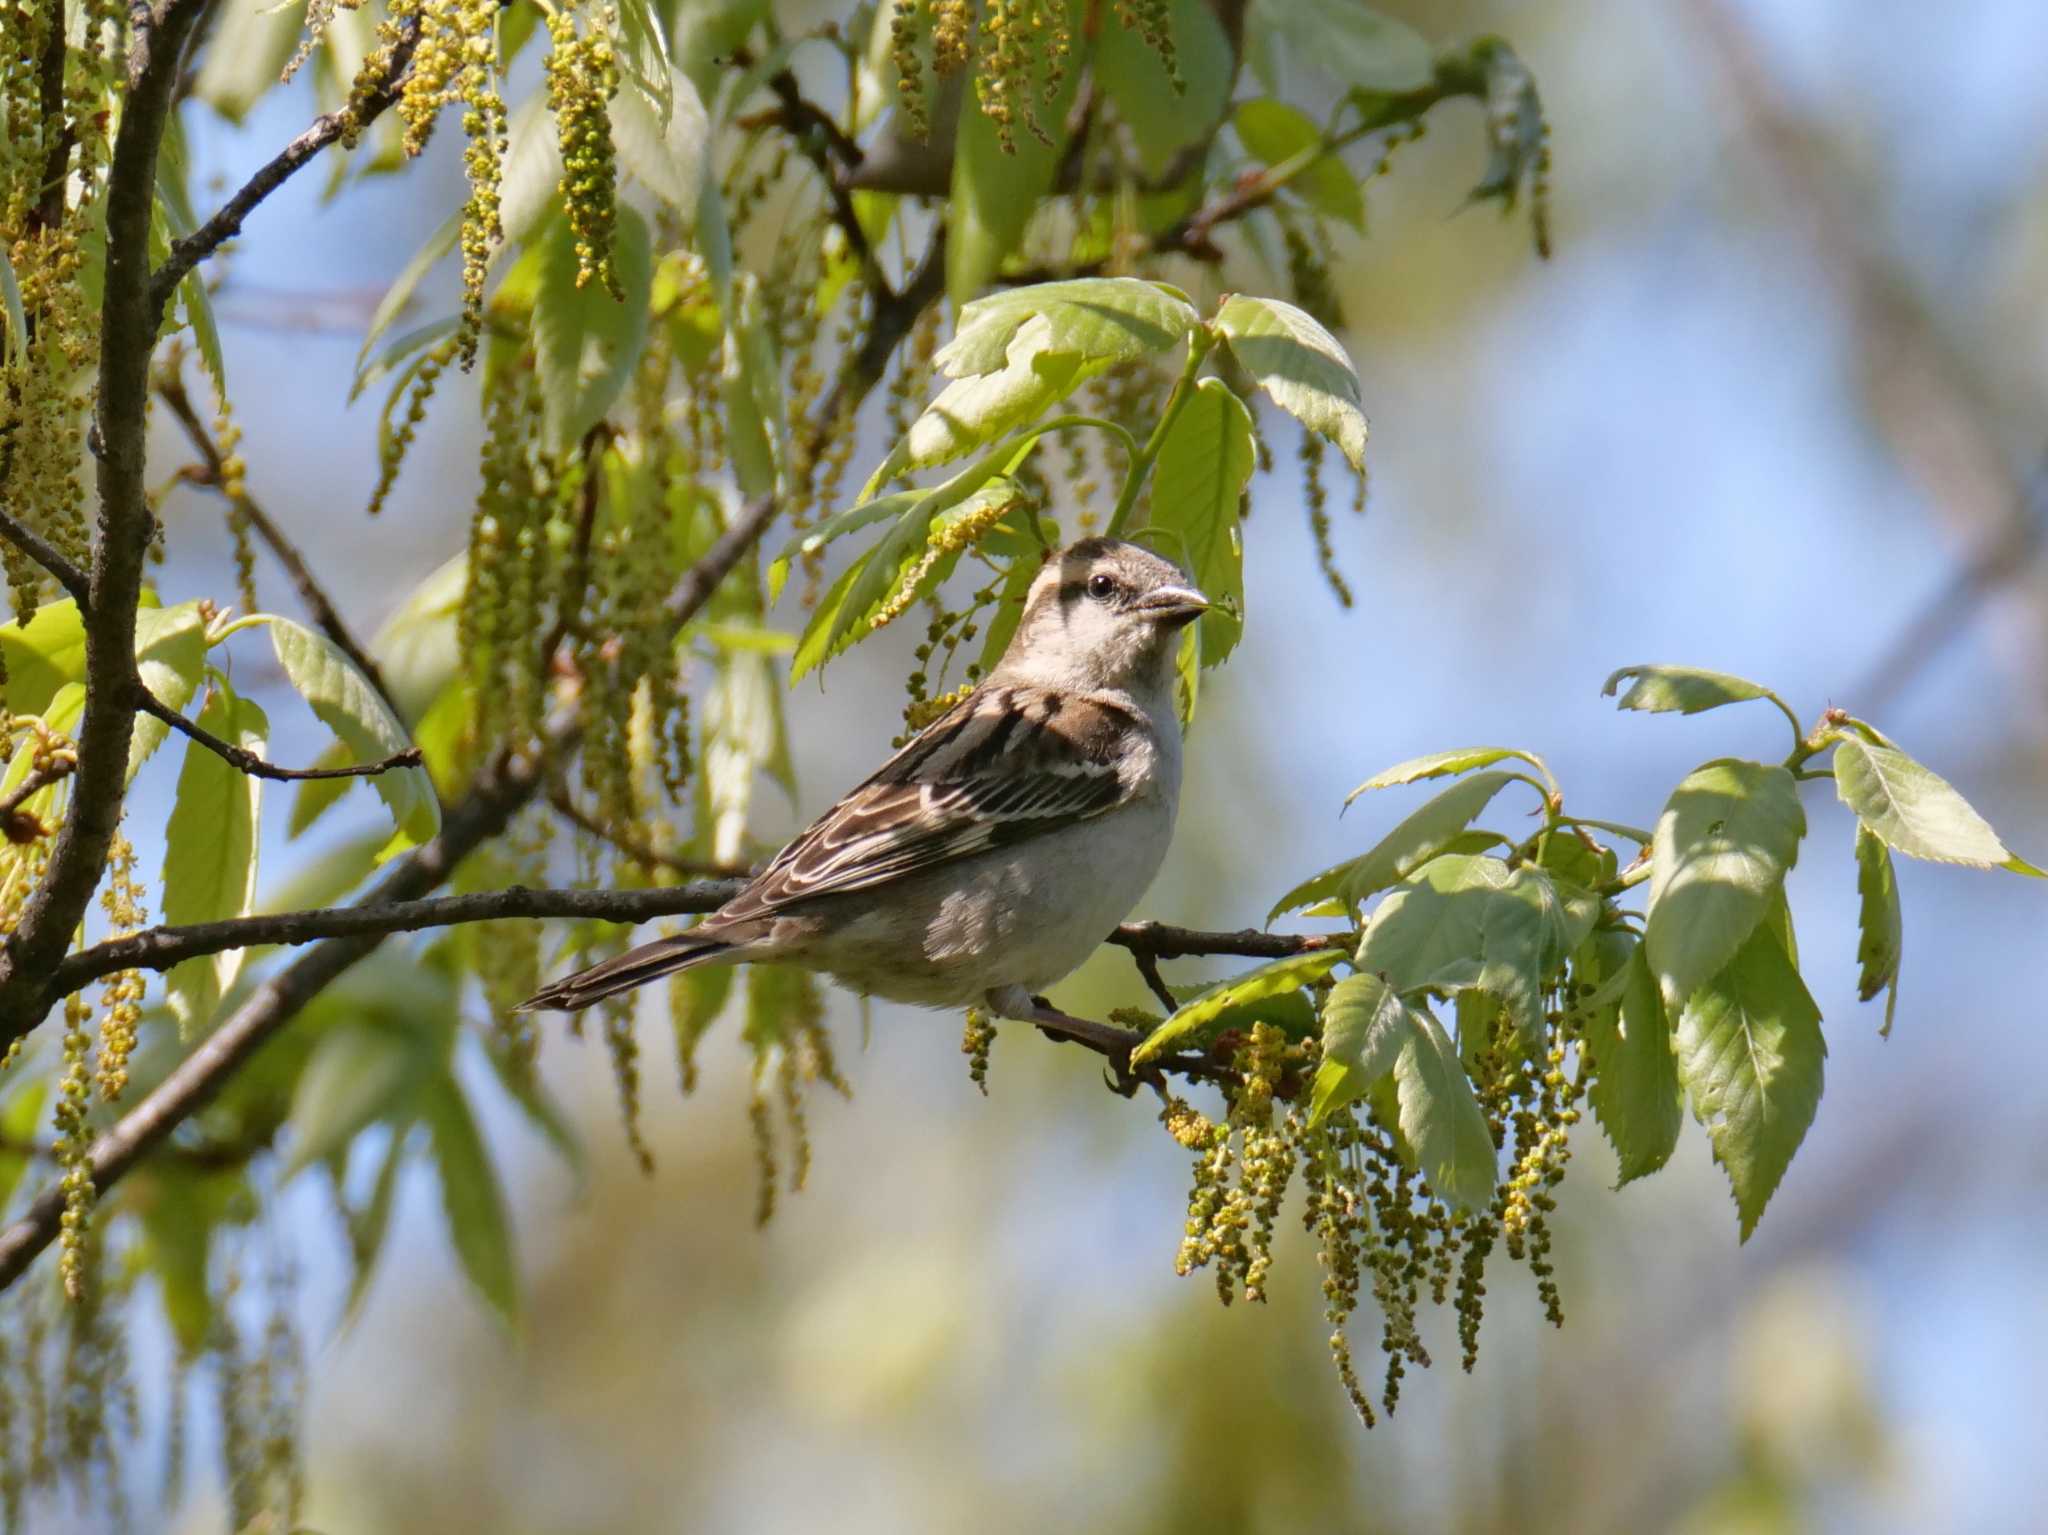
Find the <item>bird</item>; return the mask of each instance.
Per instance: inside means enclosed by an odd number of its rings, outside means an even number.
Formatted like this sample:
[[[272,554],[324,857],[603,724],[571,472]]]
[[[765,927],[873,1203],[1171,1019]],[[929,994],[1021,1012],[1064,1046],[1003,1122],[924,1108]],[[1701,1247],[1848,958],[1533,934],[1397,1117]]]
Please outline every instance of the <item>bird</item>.
[[[1182,731],[1174,697],[1180,632],[1211,605],[1177,565],[1133,541],[1091,536],[1049,555],[1028,590],[1015,632],[987,678],[797,836],[742,890],[689,930],[644,944],[547,985],[519,1009],[575,1011],[663,976],[704,965],[757,961],[803,965],[866,995],[933,1008],[985,1007],[993,1016],[1052,1027],[1073,1038],[1084,1024],[1052,1008],[1043,993],[1080,965],[1144,896],[1171,842],[1182,772]]]

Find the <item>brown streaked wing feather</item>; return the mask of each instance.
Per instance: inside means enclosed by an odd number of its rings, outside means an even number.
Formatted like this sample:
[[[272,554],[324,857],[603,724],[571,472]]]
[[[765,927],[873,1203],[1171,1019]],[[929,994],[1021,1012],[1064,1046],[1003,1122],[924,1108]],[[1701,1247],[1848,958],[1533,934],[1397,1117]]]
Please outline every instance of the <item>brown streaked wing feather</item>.
[[[978,690],[931,726],[783,850],[757,880],[720,911],[721,922],[760,916],[808,899],[868,888],[1074,824],[1111,810],[1122,797],[1120,770],[1132,730],[1147,731],[1143,718],[1111,700],[1065,698],[1032,688],[996,687]]]

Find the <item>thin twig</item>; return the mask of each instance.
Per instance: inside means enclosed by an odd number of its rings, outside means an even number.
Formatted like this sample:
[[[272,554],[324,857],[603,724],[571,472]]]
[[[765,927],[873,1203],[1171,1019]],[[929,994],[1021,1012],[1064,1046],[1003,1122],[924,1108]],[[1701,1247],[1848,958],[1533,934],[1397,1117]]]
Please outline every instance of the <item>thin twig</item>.
[[[417,15],[405,21],[383,85],[337,110],[322,115],[257,172],[193,233],[173,243],[164,264],[150,278],[149,295],[153,313],[160,313],[180,281],[219,246],[240,233],[242,223],[255,208],[328,145],[365,128],[395,102],[418,40],[420,21]]]
[[[22,781],[0,798],[0,836],[12,843],[24,843],[46,834],[46,830],[38,819],[21,811],[20,806],[34,794],[76,771],[76,757],[67,754],[57,757],[45,767],[33,769]]]
[[[401,713],[376,661],[357,639],[294,544],[260,506],[245,493],[229,495],[224,471],[225,457],[192,403],[181,376],[165,370],[158,375],[157,393],[180,424],[203,462],[188,479],[219,492],[235,506],[285,569],[316,627],[355,665],[395,715]]]
[[[90,594],[89,576],[39,535],[4,510],[0,510],[0,535],[15,545],[55,578],[76,601],[83,612],[87,606]]]
[[[604,842],[619,852],[648,868],[661,868],[690,877],[711,878],[745,877],[747,869],[719,864],[713,861],[688,859],[662,851],[618,828],[607,825],[575,803],[566,786],[554,782],[547,791],[548,802],[563,818],[582,831]]]
[[[377,761],[340,767],[295,769],[278,766],[255,754],[215,735],[137,684],[136,707],[179,731],[250,776],[279,781],[297,781],[378,776],[400,768],[422,765],[422,752],[416,745]]]
[[[1226,955],[1273,959],[1342,946],[1350,940],[1346,933],[1288,934],[1249,929],[1226,932],[1212,932],[1151,922],[1122,924],[1106,941],[1138,955],[1167,959],[1200,955]]]

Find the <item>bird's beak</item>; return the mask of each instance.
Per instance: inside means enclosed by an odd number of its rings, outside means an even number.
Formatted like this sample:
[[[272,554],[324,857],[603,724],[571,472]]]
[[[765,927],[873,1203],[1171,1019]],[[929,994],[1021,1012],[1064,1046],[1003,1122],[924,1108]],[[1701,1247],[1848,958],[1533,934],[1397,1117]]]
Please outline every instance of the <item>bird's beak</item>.
[[[1211,604],[1202,592],[1189,586],[1167,585],[1149,591],[1137,604],[1137,611],[1153,622],[1167,628],[1179,627],[1195,619],[1208,610]]]

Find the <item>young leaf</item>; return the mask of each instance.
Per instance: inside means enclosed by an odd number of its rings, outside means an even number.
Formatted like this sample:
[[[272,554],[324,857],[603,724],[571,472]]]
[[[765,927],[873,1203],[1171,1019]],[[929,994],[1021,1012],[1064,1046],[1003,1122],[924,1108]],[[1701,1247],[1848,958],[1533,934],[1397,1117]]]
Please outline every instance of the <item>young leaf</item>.
[[[299,19],[294,15],[285,15],[266,0],[224,0],[218,20],[219,30],[232,41],[226,46],[204,48],[191,92],[237,126],[259,99],[275,86],[299,39]]]
[[[624,296],[615,300],[602,283],[591,280],[577,287],[579,265],[574,234],[565,218],[552,222],[544,237],[540,286],[532,319],[539,380],[549,440],[558,451],[566,451],[604,416],[623,388],[641,354],[648,325],[651,272],[648,227],[636,212],[622,204],[619,208],[611,264]]]
[[[1204,1045],[1226,1029],[1261,1020],[1304,1027],[1314,1016],[1299,1004],[1298,992],[1348,958],[1340,949],[1324,949],[1285,957],[1208,988],[1161,1023],[1132,1054],[1132,1065],[1140,1065],[1164,1053]]]
[[[1474,989],[1497,999],[1508,1009],[1524,1039],[1540,1039],[1543,1023],[1542,995],[1545,973],[1559,961],[1568,932],[1566,915],[1546,874],[1526,865],[1510,871],[1501,858],[1450,853],[1434,858],[1397,887],[1376,910],[1359,945],[1357,969],[1381,974],[1401,993],[1430,990],[1451,994]]]
[[[1133,277],[1077,279],[1012,288],[976,300],[962,308],[954,338],[936,353],[935,363],[949,379],[995,372],[1006,365],[1010,343],[1027,321],[1042,316],[1049,328],[1049,350],[1107,364],[1155,356],[1179,346],[1201,321],[1184,295],[1165,285]]]
[[[952,461],[1034,420],[1108,364],[1086,362],[1078,355],[1054,347],[1052,325],[1044,315],[1033,315],[1011,337],[1002,369],[956,379],[949,383],[910,426],[901,455],[892,453],[890,462],[899,470],[925,467]]]
[[[1885,1020],[1879,1034],[1889,1038],[1896,1006],[1898,974],[1902,949],[1903,925],[1891,851],[1868,827],[1859,823],[1855,848],[1858,867],[1859,919],[1859,999],[1869,1001],[1882,989],[1888,992]]]
[[[1306,312],[1283,301],[1235,295],[1223,304],[1213,323],[1234,355],[1276,405],[1338,446],[1355,469],[1363,469],[1367,430],[1356,373],[1346,352],[1327,329]]]
[[[2002,867],[2037,876],[2041,872],[2009,852],[1991,827],[1950,784],[1900,750],[1845,736],[1835,750],[1834,767],[1838,795],[1864,826],[1892,849],[1916,858],[1985,868]]]
[[[166,609],[143,607],[136,614],[135,649],[138,674],[145,687],[167,706],[181,711],[194,694],[203,672],[205,651],[204,622],[194,601]],[[127,775],[131,781],[145,760],[161,745],[171,728],[166,722],[151,715],[138,714],[131,738]]]
[[[1257,461],[1251,413],[1221,379],[1200,379],[1170,428],[1156,460],[1150,492],[1149,526],[1178,533],[1191,578],[1214,605],[1200,620],[1202,666],[1220,664],[1239,641],[1243,628],[1243,549],[1238,517],[1244,492]]]
[[[1826,1051],[1818,1009],[1776,934],[1761,928],[1753,933],[1726,967],[1690,997],[1681,1014],[1676,1036],[1677,1066],[1695,1117],[1707,1128],[1715,1156],[1728,1174],[1738,1207],[1742,1240],[1748,1240],[1813,1119],[1822,1091]]]
[[[1323,135],[1313,120],[1297,108],[1276,99],[1262,98],[1238,103],[1232,116],[1238,136],[1248,153],[1270,168],[1317,150]],[[1337,155],[1325,153],[1315,157],[1285,185],[1318,212],[1362,230],[1366,214],[1363,193],[1355,176]]]
[[[166,832],[163,868],[163,919],[170,925],[241,917],[253,909],[257,878],[257,843],[262,779],[246,774],[197,741],[188,743]],[[185,1032],[205,1024],[239,973],[246,951],[238,948],[186,960],[171,969],[166,978],[167,1002]],[[268,723],[258,705],[238,697],[224,684],[217,686],[198,719],[199,725],[225,740],[261,756],[268,737]]]
[[[1323,1005],[1322,1059],[1313,1086],[1309,1113],[1312,1126],[1365,1094],[1377,1080],[1390,1073],[1413,1028],[1407,1004],[1379,976],[1359,971],[1335,983]]]
[[[1661,1169],[1674,1151],[1682,1120],[1682,1097],[1670,1026],[1656,979],[1649,969],[1640,944],[1623,932],[1596,934],[1597,969],[1576,978],[1597,986],[1626,971],[1625,990],[1617,1003],[1595,1008],[1586,1016],[1585,1037],[1596,1074],[1588,1095],[1596,1118],[1618,1156],[1620,1185]]]
[[[1341,897],[1348,906],[1355,906],[1377,891],[1401,882],[1447,849],[1513,776],[1505,772],[1491,772],[1467,778],[1439,793],[1399,823],[1371,851],[1320,873],[1284,895],[1267,916],[1268,923],[1284,912],[1300,909],[1332,897]],[[1472,853],[1498,839],[1488,832],[1478,847],[1468,846],[1462,850]]]
[[[517,1328],[520,1309],[519,1287],[510,1226],[498,1179],[461,1088],[453,1076],[445,1073],[428,1080],[421,1094],[421,1116],[428,1127],[451,1237],[464,1272],[476,1290],[508,1328]]]
[[[1345,802],[1347,806],[1370,790],[1398,786],[1425,779],[1455,775],[1511,758],[1519,759],[1537,768],[1547,782],[1553,782],[1547,765],[1535,754],[1515,749],[1499,748],[1470,748],[1435,753],[1403,762],[1365,781],[1348,795]]]
[[[348,659],[324,637],[288,619],[271,617],[269,623],[274,651],[289,680],[313,710],[362,763],[403,752],[409,745],[405,730],[376,691]],[[414,844],[425,842],[440,829],[440,806],[429,775],[419,766],[404,766],[377,775],[369,781],[390,810],[399,831]]]
[[[1603,683],[1602,696],[1614,696],[1623,679],[1632,679],[1626,692],[1617,699],[1618,709],[1693,714],[1728,704],[1768,697],[1770,691],[1757,684],[1728,674],[1696,668],[1654,665],[1641,665],[1619,668]]]
[[[507,252],[525,248],[561,207],[560,183],[564,173],[557,122],[547,108],[546,92],[534,90],[512,115],[508,129],[500,191],[500,220]],[[459,214],[451,221],[452,231],[459,231]]]
[[[1068,67],[1054,98],[1048,101],[1043,91],[1044,60],[1037,50],[1029,50],[1038,61],[1018,85],[1017,98],[1029,101],[1054,143],[1044,144],[1019,121],[1013,124],[1010,150],[1006,152],[996,126],[973,98],[976,87],[970,82],[957,121],[946,249],[947,293],[956,309],[962,308],[991,281],[1020,242],[1033,212],[1053,184],[1063,152],[1063,129],[1082,71]]]
[[[914,489],[894,493],[863,502],[798,533],[771,563],[767,575],[768,600],[771,604],[778,599],[795,559],[819,552],[840,537],[876,523],[899,518],[923,499],[927,491]]]
[[[1486,1121],[1453,1043],[1433,1015],[1423,1008],[1407,1007],[1410,1029],[1393,1067],[1400,1133],[1414,1153],[1418,1168],[1438,1196],[1471,1210],[1484,1210],[1493,1197],[1497,1175],[1497,1154]]]
[[[1792,774],[1781,765],[1718,758],[1693,771],[1674,791],[1654,830],[1652,874],[1644,946],[1648,963],[1660,979],[1667,1008],[1676,1012],[1693,992],[1727,965],[1762,919],[1795,859],[1807,825]]]
[[[664,56],[658,67],[660,78],[666,82],[665,96],[638,89],[621,91],[611,104],[610,117],[619,158],[625,168],[682,219],[685,229],[695,221],[709,124],[702,102],[687,77],[668,64]],[[644,12],[646,0],[630,0]],[[653,29],[654,39],[661,38],[658,26]]]

